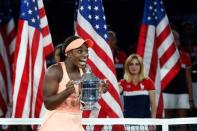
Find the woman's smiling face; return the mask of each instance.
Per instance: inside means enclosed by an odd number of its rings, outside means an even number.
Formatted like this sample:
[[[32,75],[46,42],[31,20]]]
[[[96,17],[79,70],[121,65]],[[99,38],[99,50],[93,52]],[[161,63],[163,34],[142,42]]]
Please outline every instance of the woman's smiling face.
[[[78,48],[72,50],[69,54],[70,60],[71,58],[72,63],[80,68],[84,68],[86,66],[86,62],[88,57],[88,49],[86,45],[84,44]]]
[[[128,67],[131,74],[134,75],[138,75],[140,72],[140,67],[141,69],[139,61],[138,62],[137,58],[135,58],[131,59],[131,62],[129,63],[129,67]]]

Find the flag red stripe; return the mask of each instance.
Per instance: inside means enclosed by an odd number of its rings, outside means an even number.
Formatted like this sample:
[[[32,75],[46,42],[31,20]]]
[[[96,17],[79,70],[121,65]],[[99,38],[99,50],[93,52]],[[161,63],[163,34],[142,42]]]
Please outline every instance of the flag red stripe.
[[[111,107],[112,106],[108,104],[102,99],[100,99],[99,102],[100,106],[101,104],[103,109],[104,109],[105,113],[107,113],[109,117],[113,118],[117,118],[121,116],[118,116],[118,113],[117,115]],[[101,112],[100,116],[102,114]],[[99,116],[98,116],[99,118],[101,117]]]
[[[14,58],[14,53],[10,54],[10,60],[12,63],[11,64],[13,64]],[[12,71],[13,73],[13,68]],[[12,66],[13,65],[11,65],[11,66]]]
[[[45,9],[44,8],[40,8],[39,11],[40,18],[42,18],[46,16]]]
[[[171,30],[169,25],[167,25],[164,29],[158,37],[157,35],[157,47],[159,48],[162,43],[170,34]],[[170,42],[170,44],[171,44],[171,43]]]
[[[19,93],[17,97],[17,98],[16,102],[17,101],[15,110],[16,110],[15,114],[13,115],[18,118],[22,117],[22,115],[24,110],[25,100],[28,98],[26,98],[27,96],[27,92],[30,78],[29,77],[29,60],[30,56],[29,45],[27,48],[27,55],[25,57],[25,62],[23,71],[21,80],[19,88],[19,92],[17,93]]]
[[[43,100],[43,92],[42,94],[43,90],[43,83],[45,71],[45,67],[44,62],[45,64],[45,59],[43,58],[42,64],[43,62],[40,79],[38,87],[38,92],[37,93],[35,107],[36,107],[35,110],[35,117],[38,118],[40,117],[40,113],[42,108]]]
[[[138,44],[137,53],[138,54],[143,57],[145,52],[145,44],[147,36],[146,37],[147,33],[146,33],[148,29],[148,27],[144,24],[141,25],[140,34],[141,34],[139,38]]]
[[[48,43],[47,46],[44,47],[44,53],[45,57],[49,56],[52,52],[54,48],[52,43]]]
[[[42,33],[44,37],[48,35],[49,35],[49,31],[50,33],[49,28],[50,27],[46,26],[42,28]]]
[[[163,111],[163,99],[162,90],[159,95],[159,100],[157,108],[157,112],[156,117],[158,118],[162,118],[163,114],[162,115]]]
[[[150,67],[149,72],[149,76],[154,82],[156,78],[155,79],[157,72],[158,61],[157,48],[156,42],[155,39],[153,44],[152,42],[153,46],[152,53]],[[154,35],[156,34],[151,34]]]
[[[32,42],[33,43],[32,46],[31,50],[32,56],[32,68],[34,71],[35,60],[36,60],[39,47],[40,35],[40,31],[36,29],[35,28],[33,36],[31,37],[33,37]]]
[[[104,108],[104,104],[101,108],[99,114],[98,113],[98,118],[106,118],[107,116],[106,111],[105,113],[106,109],[102,109],[103,106]],[[94,131],[102,131],[103,125],[95,125],[94,127]]]

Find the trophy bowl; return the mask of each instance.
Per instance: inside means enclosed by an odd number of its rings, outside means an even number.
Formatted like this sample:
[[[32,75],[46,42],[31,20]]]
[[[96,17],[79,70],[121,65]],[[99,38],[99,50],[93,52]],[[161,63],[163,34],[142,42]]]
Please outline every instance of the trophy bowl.
[[[95,104],[96,103],[97,103],[100,97],[99,90],[99,84],[100,80],[89,71],[85,70],[87,71],[83,74],[81,82],[81,92],[80,97],[81,101],[83,104],[82,108],[80,109],[85,110],[96,110],[97,108]]]
[[[96,108],[95,103],[98,102],[100,94],[99,96],[99,94],[98,83],[93,82],[89,82],[85,81],[86,82],[82,82],[81,94],[81,98],[80,98],[82,102],[83,104],[84,102],[84,107],[83,105],[82,110],[95,110]]]

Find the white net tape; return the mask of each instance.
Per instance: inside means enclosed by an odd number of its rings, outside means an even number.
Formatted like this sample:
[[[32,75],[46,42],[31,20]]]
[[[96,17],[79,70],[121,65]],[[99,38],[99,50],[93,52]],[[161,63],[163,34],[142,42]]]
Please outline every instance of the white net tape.
[[[168,131],[168,127],[171,125],[182,125],[193,124],[197,125],[197,118],[195,117],[191,117],[193,118],[182,118],[164,119],[148,119],[142,118],[144,119],[132,118],[83,118],[82,123],[84,124],[82,125],[87,125],[91,126],[96,125],[103,125],[107,126],[112,125],[124,125],[126,130],[128,125],[133,125],[129,127],[131,131],[136,124],[137,125],[138,125],[139,130],[137,131],[141,131],[142,125],[145,131],[147,127],[145,126],[152,125],[156,126],[159,125],[162,127],[162,131]],[[41,125],[42,121],[42,119],[40,118],[0,118],[0,125]],[[87,129],[89,128],[87,126],[86,130],[89,131],[87,130],[91,131],[91,129]],[[108,130],[110,130],[109,128]]]

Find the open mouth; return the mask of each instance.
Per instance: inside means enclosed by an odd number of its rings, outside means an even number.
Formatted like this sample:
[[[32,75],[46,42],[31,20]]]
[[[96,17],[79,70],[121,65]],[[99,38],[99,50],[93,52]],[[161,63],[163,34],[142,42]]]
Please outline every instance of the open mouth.
[[[80,59],[79,61],[80,65],[86,65],[87,58],[85,59]]]

